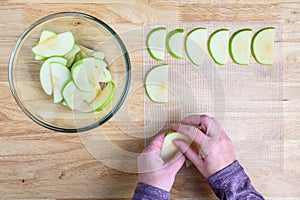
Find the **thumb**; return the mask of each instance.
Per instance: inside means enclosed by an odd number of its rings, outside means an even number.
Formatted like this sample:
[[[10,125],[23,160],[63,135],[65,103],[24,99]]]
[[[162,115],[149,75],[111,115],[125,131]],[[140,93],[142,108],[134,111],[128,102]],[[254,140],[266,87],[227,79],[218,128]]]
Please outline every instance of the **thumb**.
[[[178,151],[171,160],[166,163],[166,167],[167,169],[175,174],[178,172],[184,163],[185,161],[185,157],[181,151]]]
[[[182,140],[176,140],[173,142],[177,145],[181,152],[183,152],[186,156],[194,165],[202,174],[205,174],[205,169],[204,162],[200,156],[191,146],[191,145]]]

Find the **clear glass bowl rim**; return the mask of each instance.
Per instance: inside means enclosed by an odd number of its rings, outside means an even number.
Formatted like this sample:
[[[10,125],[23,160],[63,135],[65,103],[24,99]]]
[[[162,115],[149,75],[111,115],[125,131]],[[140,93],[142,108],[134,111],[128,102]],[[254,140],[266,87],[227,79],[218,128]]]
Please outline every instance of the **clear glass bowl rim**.
[[[83,13],[79,12],[57,12],[59,13],[54,13],[44,17],[38,20],[29,26],[21,35],[18,39],[12,51],[9,62],[8,78],[9,82],[10,89],[14,98],[18,105],[25,114],[32,120],[38,124],[42,126],[51,130],[60,132],[69,133],[73,133],[86,131],[97,127],[103,124],[111,118],[119,110],[121,106],[124,102],[128,92],[130,84],[131,76],[131,65],[129,55],[125,46],[121,39],[113,29],[105,23],[99,19],[88,14]],[[16,54],[23,40],[31,31],[33,29],[40,24],[51,19],[62,17],[66,16],[75,16],[90,19],[98,23],[111,33],[112,35],[117,41],[122,51],[126,66],[126,77],[125,88],[122,93],[121,97],[113,108],[105,117],[98,121],[90,125],[84,127],[67,129],[54,126],[46,123],[40,120],[35,116],[28,111],[19,98],[16,92],[13,80],[13,64],[16,57]]]

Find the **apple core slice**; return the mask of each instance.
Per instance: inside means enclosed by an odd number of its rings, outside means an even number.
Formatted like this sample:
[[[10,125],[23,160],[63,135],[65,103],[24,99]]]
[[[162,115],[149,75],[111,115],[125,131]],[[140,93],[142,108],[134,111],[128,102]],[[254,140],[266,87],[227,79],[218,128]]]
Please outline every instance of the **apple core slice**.
[[[274,46],[275,28],[273,27],[268,27],[257,32],[254,36],[252,40],[252,46],[251,44],[252,49],[252,53],[256,61],[261,64],[266,65],[272,65],[273,63],[274,50]]]
[[[182,29],[177,29],[175,30],[174,30],[169,33],[168,34],[166,38],[166,44],[168,51],[174,58],[181,59],[183,55],[184,37],[184,30]]]
[[[185,41],[185,48],[189,59],[194,65],[199,66],[203,63],[205,57],[205,53],[207,37],[207,30],[204,28],[197,28],[188,33],[188,34]]]
[[[147,74],[145,80],[145,88],[148,95],[151,100],[157,103],[167,103],[168,101],[168,70],[169,66],[166,64],[162,65],[159,65],[155,67],[152,68]]]
[[[228,44],[229,30],[227,29],[220,29],[211,34],[211,35],[208,41],[208,49],[211,56],[215,63],[219,64],[220,65],[225,65],[227,61],[228,57]]]
[[[166,34],[166,28],[162,27],[161,27],[153,29],[149,34],[148,34],[146,42],[147,49],[151,57],[156,60],[161,61],[164,59],[165,46]]]

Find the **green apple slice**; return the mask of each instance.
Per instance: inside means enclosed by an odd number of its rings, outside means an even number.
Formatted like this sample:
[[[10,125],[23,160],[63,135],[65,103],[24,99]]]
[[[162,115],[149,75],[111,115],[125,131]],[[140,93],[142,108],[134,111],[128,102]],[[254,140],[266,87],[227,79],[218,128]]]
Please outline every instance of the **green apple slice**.
[[[227,29],[220,29],[211,34],[211,35],[208,41],[208,49],[210,54],[212,58],[215,62],[216,63],[220,65],[225,65],[227,61],[228,57],[228,46],[229,30]]]
[[[64,57],[68,60],[67,65],[67,67],[73,66],[72,65],[75,59],[76,54],[81,51],[81,49],[76,43],[71,50],[71,51],[67,53]]]
[[[81,103],[81,105],[76,108],[78,111],[87,112],[99,111],[105,108],[112,100],[113,96],[115,92],[115,86],[113,82],[109,82],[100,93],[96,96],[94,100],[90,103],[85,102],[85,101]]]
[[[105,61],[94,58],[86,58],[94,61],[94,65],[87,65],[88,71],[88,77],[92,85],[98,85],[99,81],[100,83],[99,79],[101,76],[101,75],[105,70],[107,66],[106,62],[103,62]]]
[[[60,56],[64,56],[73,48],[74,44],[74,35],[70,32],[64,32],[66,33],[62,33],[48,39],[38,44],[37,46],[33,47],[32,51],[37,55],[39,55],[45,57]]]
[[[65,58],[61,57],[52,57],[50,58],[49,58],[45,61],[44,62],[41,67],[40,72],[40,80],[42,87],[44,91],[47,95],[52,95],[53,87],[52,89],[51,71],[50,64],[53,63],[59,63],[63,65],[65,65],[67,64],[67,60]]]
[[[39,41],[39,43],[43,42],[49,39],[50,38],[55,37],[57,34],[54,32],[48,30],[44,30],[41,34]]]
[[[95,53],[94,52],[93,50],[86,47],[82,45],[79,45],[81,49],[84,56],[84,57],[91,56],[91,54]]]
[[[113,81],[112,80],[112,76],[109,70],[107,69],[105,69],[101,74],[99,78],[99,82],[103,82],[104,83]]]
[[[104,52],[100,51],[96,51],[98,52],[93,52],[91,55],[91,56],[101,60],[104,60],[105,56]]]
[[[81,60],[75,63],[72,68],[71,72],[74,82],[78,88],[82,91],[89,92],[93,92],[95,87],[98,85],[100,76],[106,68],[107,64],[102,60],[97,59],[92,57],[88,57]]]
[[[64,99],[61,103],[62,105],[68,107],[68,106],[65,100]]]
[[[94,84],[93,91],[91,92],[86,93],[86,97],[85,95],[84,99],[87,103],[91,103],[101,91],[101,88],[99,84],[95,85]]]
[[[184,30],[182,29],[178,29],[171,31],[166,37],[166,45],[169,53],[175,58],[180,59],[182,58],[184,42]]]
[[[166,64],[162,65],[159,65],[155,67],[152,68],[147,74],[145,80],[145,88],[148,95],[151,100],[157,103],[167,103],[168,101],[168,87],[167,89],[168,83],[168,70],[169,66]]]
[[[229,52],[233,61],[237,64],[242,65],[248,65],[250,56],[251,42],[252,30],[250,29],[243,29],[234,33],[231,37],[229,43]]]
[[[274,48],[275,28],[273,27],[267,27],[269,28],[265,28],[257,32],[254,36],[252,40],[252,46],[251,44],[252,53],[256,61],[261,64],[266,65],[273,65]]]
[[[203,63],[205,57],[205,53],[207,37],[207,30],[204,28],[196,28],[189,32],[186,38],[185,43],[185,49],[189,59],[194,65],[199,66]]]
[[[62,93],[63,89],[66,84],[71,78],[70,72],[68,68],[64,65],[59,63],[50,63],[51,70],[52,80],[53,93],[54,103],[58,103],[62,101],[63,99]]]
[[[45,41],[46,40],[52,37],[55,37],[56,35],[57,34],[51,31],[46,30],[42,32],[38,42],[38,44]],[[46,58],[42,56],[36,55],[35,56],[35,60],[45,60]]]
[[[85,102],[86,98],[90,98],[91,95],[92,97],[91,93],[88,93],[80,91],[76,86],[72,80],[68,82],[63,89],[62,93],[64,100],[69,108],[72,110],[76,109],[79,107]],[[93,98],[91,101],[94,99],[94,95]]]
[[[71,70],[71,75],[74,82],[78,88],[79,90],[87,92],[92,92],[93,90],[91,86],[88,78],[88,74],[86,64],[87,66],[86,59],[82,59],[74,64]]]
[[[192,144],[192,140],[189,137],[178,132],[170,131],[170,132],[166,134],[162,148],[161,152],[161,156],[164,161],[166,162],[170,161],[179,150],[177,146],[173,143],[175,140],[179,140],[179,139],[184,141],[190,144]],[[188,163],[185,164],[188,165]]]
[[[166,28],[162,27],[158,27],[160,28],[156,28],[151,31],[150,32],[147,37],[146,43],[147,49],[151,57],[156,60],[161,61],[164,59],[165,46],[166,34]]]

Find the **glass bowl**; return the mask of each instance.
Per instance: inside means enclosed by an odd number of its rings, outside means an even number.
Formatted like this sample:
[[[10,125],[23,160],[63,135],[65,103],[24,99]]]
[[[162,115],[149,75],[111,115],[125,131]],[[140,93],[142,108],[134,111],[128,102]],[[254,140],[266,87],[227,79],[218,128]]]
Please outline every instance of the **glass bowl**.
[[[103,124],[113,116],[121,106],[125,99],[129,88],[130,80],[130,60],[126,48],[118,35],[106,24],[100,20],[92,16],[86,14],[74,12],[64,12],[52,14],[41,19],[34,23],[28,28],[24,32],[17,41],[10,58],[9,65],[9,82],[12,93],[17,103],[25,114],[38,124],[52,130],[63,132],[79,132],[89,130]],[[110,104],[100,111],[87,113],[72,110],[60,104],[54,104],[52,96],[48,96],[43,90],[40,81],[40,68],[43,61],[36,61],[32,48],[36,43],[40,35],[43,30],[48,30],[59,33],[70,31],[74,34],[76,43],[85,46],[94,50],[99,50],[105,52],[105,60],[112,75],[115,86],[115,93]]]

